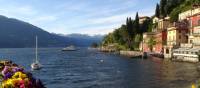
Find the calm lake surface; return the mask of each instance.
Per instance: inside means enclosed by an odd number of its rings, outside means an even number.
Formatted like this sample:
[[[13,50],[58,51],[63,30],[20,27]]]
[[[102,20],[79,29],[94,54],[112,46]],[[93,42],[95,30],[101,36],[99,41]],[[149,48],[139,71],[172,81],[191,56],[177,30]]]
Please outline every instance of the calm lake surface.
[[[170,62],[166,62],[159,59],[149,59],[145,60],[137,59],[131,59],[124,57],[116,55],[103,53],[98,52],[94,50],[89,50],[86,48],[81,48],[77,51],[70,51],[62,52],[60,48],[39,48],[39,55],[40,61],[43,65],[43,69],[39,71],[32,71],[32,72],[36,78],[40,78],[43,81],[47,88],[188,88],[192,82],[200,77],[200,73],[197,69],[197,64],[186,63]],[[0,58],[8,58],[19,64],[24,66],[26,70],[31,71],[30,65],[35,57],[34,49],[30,48],[17,48],[13,49],[0,49]]]

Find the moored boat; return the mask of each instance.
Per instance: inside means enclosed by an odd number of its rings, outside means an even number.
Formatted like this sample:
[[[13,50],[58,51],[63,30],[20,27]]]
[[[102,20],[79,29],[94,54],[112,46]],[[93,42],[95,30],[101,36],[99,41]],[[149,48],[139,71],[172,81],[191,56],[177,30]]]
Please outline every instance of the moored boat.
[[[38,57],[38,50],[37,39],[37,35],[36,38],[36,50],[35,48],[36,54],[35,52],[36,57],[35,60],[31,65],[32,70],[38,70],[42,68],[42,66],[39,62]]]

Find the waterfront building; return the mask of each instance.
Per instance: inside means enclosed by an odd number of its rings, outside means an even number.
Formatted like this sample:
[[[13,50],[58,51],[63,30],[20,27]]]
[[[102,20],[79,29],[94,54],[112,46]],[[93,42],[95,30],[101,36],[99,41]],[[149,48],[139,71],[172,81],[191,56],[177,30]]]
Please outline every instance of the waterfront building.
[[[173,58],[172,60],[184,61],[195,62],[199,62],[200,43],[200,10],[199,5],[197,8],[193,8],[193,9],[187,11],[180,14],[179,15],[179,20],[180,22],[179,27],[183,28],[181,29],[185,28],[185,30],[187,31],[183,32],[185,37],[184,36],[182,41],[181,39],[182,42],[177,42],[180,43],[180,47],[172,50],[172,54],[171,54]],[[184,43],[183,41],[187,40],[185,41],[188,41]],[[170,41],[169,44],[171,44]],[[185,36],[186,35],[188,36]]]
[[[164,49],[164,45],[166,45],[167,39],[167,28],[170,23],[169,18],[170,17],[165,17],[167,18],[161,19],[154,18],[154,23],[153,23],[155,26],[155,28],[153,28],[153,32],[155,32],[155,36],[156,44],[154,48],[156,53],[163,54],[164,52],[163,53]]]
[[[172,25],[171,23],[167,29],[167,42],[165,47],[164,45],[164,57],[167,58],[172,58],[173,50],[174,49],[179,48],[180,44],[183,43],[187,43],[188,41],[188,37],[187,33],[188,35],[188,31],[187,24],[184,22],[186,21],[183,21],[179,22],[174,22]]]
[[[167,30],[169,23],[170,25],[170,20],[169,19],[171,18],[167,17],[163,19],[159,19],[157,25],[157,30],[155,31],[160,32]]]
[[[152,22],[153,20],[153,24],[154,24],[158,23],[159,19],[158,17],[153,17]]]
[[[200,7],[198,6],[193,6],[193,9],[188,10],[179,14],[179,21],[184,20],[191,16],[196,15],[194,14],[200,13]]]
[[[144,33],[143,36],[143,41],[144,39],[143,44],[143,48],[145,52],[151,52],[151,50],[148,46],[148,42],[150,38],[154,38],[154,40],[156,43],[153,47],[152,52],[156,54],[163,54],[163,45],[167,44],[166,43],[167,37],[167,33],[166,29],[167,31],[167,26],[169,23],[169,19],[168,17],[164,19],[160,19],[156,17],[154,17],[153,20],[153,24],[154,26],[152,30],[153,32],[148,33]],[[140,45],[141,47],[142,42]]]
[[[147,33],[144,33],[143,36],[143,43],[140,44],[140,49],[141,51],[143,46],[143,51],[145,52],[154,52],[152,53],[162,54],[163,49],[162,40],[162,33],[160,32],[151,32]],[[148,43],[151,37],[152,38],[153,38],[156,43],[153,47],[152,50],[152,51],[151,50],[148,44]]]
[[[163,54],[163,40],[164,42],[163,37],[163,32],[155,32],[153,39],[154,37],[156,42],[156,43],[153,47],[153,49],[154,53],[159,54]]]
[[[173,23],[175,24],[167,29],[167,35],[168,33],[167,38],[167,45],[171,45],[180,46],[181,43],[187,43],[188,41],[188,35],[187,37],[188,29],[187,28],[183,28],[179,27],[179,24],[175,23]]]
[[[155,33],[153,32],[146,32],[148,33],[144,33],[143,36],[143,40],[140,44],[140,49],[142,52],[142,48],[144,52],[151,52],[149,45],[148,47],[148,42],[150,38],[154,37]]]
[[[168,26],[170,23],[169,17],[165,17],[164,19],[156,18],[158,17],[153,17],[152,22],[153,20],[153,27],[152,31],[155,32],[159,32],[166,31]]]
[[[194,47],[199,47],[200,45],[200,12],[192,16],[188,17],[190,23],[190,27],[189,40],[188,41],[189,43],[194,45]]]
[[[172,60],[179,61],[196,62],[199,62],[199,55],[198,55],[200,51],[200,48],[195,48],[194,49],[193,44],[182,44],[181,43],[180,48],[176,49],[173,50],[173,56]]]
[[[150,19],[150,17],[146,16],[142,16],[144,17],[139,17],[139,24],[143,24],[146,20]]]

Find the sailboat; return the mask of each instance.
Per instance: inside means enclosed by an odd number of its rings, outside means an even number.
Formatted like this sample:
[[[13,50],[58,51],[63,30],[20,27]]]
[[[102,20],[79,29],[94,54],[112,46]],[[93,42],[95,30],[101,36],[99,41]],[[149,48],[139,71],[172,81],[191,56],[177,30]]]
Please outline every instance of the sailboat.
[[[37,36],[36,37],[36,42],[35,55],[35,60],[31,65],[32,70],[37,70],[41,69],[42,66],[41,65],[39,62],[38,57],[38,43],[37,45],[38,41]]]

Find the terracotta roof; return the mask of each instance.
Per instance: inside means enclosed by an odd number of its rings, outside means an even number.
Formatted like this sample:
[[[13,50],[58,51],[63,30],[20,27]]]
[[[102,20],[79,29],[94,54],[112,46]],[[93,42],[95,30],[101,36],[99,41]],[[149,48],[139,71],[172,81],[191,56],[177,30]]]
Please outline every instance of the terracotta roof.
[[[139,17],[139,19],[147,18],[151,18],[147,16],[141,16],[143,17]]]

